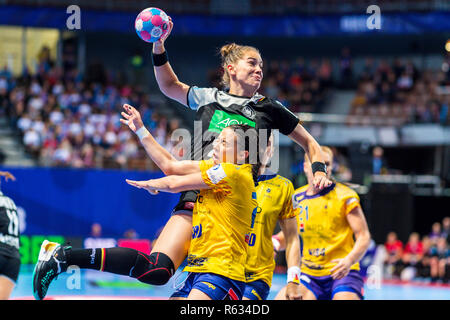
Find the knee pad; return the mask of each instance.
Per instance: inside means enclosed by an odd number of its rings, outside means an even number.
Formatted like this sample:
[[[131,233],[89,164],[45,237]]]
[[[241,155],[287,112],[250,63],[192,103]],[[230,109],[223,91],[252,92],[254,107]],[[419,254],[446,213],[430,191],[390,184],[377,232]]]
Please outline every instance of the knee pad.
[[[138,251],[135,264],[129,275],[144,283],[155,285],[162,285],[166,284],[175,272],[174,265],[172,261],[168,256],[163,253],[159,252],[152,253],[150,256],[142,253]]]

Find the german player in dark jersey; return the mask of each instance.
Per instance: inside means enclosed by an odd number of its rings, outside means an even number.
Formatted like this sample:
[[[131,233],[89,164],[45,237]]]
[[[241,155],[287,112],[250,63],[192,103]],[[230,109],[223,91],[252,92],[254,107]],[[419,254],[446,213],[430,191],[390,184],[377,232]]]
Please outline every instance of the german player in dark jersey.
[[[12,199],[4,195],[0,189],[0,300],[8,300],[18,278],[20,267],[19,240],[20,235],[19,222],[16,205]],[[9,180],[15,181],[15,177],[11,173],[0,171],[0,183],[3,176],[7,182]]]
[[[196,111],[194,127],[201,127],[198,137],[194,129],[194,137],[191,141],[192,145],[192,160],[198,160],[207,159],[214,139],[225,126],[235,123],[247,124],[259,130],[279,130],[282,134],[287,135],[302,147],[311,159],[314,177],[313,183],[320,190],[332,184],[327,177],[326,168],[320,146],[314,138],[308,133],[300,123],[298,118],[278,101],[263,96],[257,93],[263,78],[263,61],[257,48],[232,44],[221,47],[222,65],[224,70],[223,85],[229,89],[225,91],[214,88],[201,88],[186,84],[180,81],[170,65],[165,47],[165,42],[173,27],[173,23],[169,16],[169,30],[164,37],[153,44],[153,60],[155,76],[160,89],[163,94],[189,108]],[[186,257],[192,234],[192,211],[198,192],[194,191],[183,192],[170,218],[161,232],[152,250],[154,254],[161,252],[169,257],[171,264],[178,268]],[[137,134],[139,129],[144,129],[135,127]]]

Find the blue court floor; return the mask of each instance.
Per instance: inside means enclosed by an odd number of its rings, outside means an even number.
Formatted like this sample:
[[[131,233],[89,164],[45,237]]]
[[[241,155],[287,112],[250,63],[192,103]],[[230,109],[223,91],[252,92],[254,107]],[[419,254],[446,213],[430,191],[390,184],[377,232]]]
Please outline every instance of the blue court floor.
[[[100,272],[90,271],[75,271],[71,273],[61,274],[58,279],[52,283],[47,294],[47,298],[54,299],[75,299],[79,300],[90,299],[167,299],[174,290],[174,286],[182,284],[185,274],[179,272],[171,279],[169,283],[163,286],[150,286],[124,276],[119,276]],[[383,283],[378,287],[365,286],[365,298],[368,300],[450,300],[450,286],[431,286],[423,283],[405,284],[389,284]],[[21,269],[18,282],[12,294],[12,299],[33,299],[32,288],[32,277],[33,267],[25,265]],[[278,291],[285,285],[285,275],[275,274],[271,291],[269,295],[269,299],[273,299]]]

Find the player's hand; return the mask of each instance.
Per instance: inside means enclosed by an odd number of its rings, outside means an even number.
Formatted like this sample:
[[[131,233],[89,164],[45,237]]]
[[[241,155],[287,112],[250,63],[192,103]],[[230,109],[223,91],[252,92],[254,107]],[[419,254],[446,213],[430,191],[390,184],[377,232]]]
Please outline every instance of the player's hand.
[[[120,122],[126,125],[134,132],[135,132],[139,129],[144,126],[144,124],[141,118],[141,116],[137,109],[128,104],[124,104],[123,107],[125,110],[125,112],[121,112],[121,116],[122,115],[124,119],[120,118]]]
[[[155,195],[156,195],[160,192],[152,187],[151,186],[151,180],[145,181],[138,181],[130,180],[126,179],[126,182],[132,186],[137,187],[135,188],[143,189],[147,190],[150,194]]]
[[[314,175],[313,185],[315,189],[321,190],[326,187],[327,187],[331,186],[332,182],[332,181],[328,179],[327,175],[323,172],[317,171]]]
[[[160,37],[153,45],[154,52],[157,54],[159,53],[163,53],[164,51],[164,44],[166,40],[169,36],[173,28],[173,24],[172,20],[170,16],[168,16],[169,22],[169,26],[167,32]]]
[[[300,285],[298,284],[293,282],[289,282],[286,287],[286,299],[289,300],[301,300],[302,298],[300,287]]]
[[[337,265],[330,270],[333,280],[338,280],[343,278],[349,274],[350,269],[353,263],[346,258],[343,259],[337,259],[330,261],[333,263],[337,263]]]
[[[4,171],[0,171],[0,177],[5,177],[5,181],[7,182],[9,180],[15,181],[16,179],[10,172]]]

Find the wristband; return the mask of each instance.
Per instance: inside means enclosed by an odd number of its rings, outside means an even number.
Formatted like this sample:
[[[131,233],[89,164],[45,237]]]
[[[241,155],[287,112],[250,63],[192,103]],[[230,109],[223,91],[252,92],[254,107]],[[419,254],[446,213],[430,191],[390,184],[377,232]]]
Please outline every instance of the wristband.
[[[311,166],[312,168],[313,175],[317,172],[325,172],[323,173],[327,174],[327,168],[325,164],[321,162],[316,162],[318,161],[314,162],[313,162]]]
[[[142,126],[141,128],[136,131],[136,135],[138,136],[139,140],[141,140],[147,136],[150,135],[149,131],[144,127],[146,126]]]
[[[292,266],[294,267],[290,267],[287,272],[287,283],[294,282],[292,283],[300,284],[300,278],[301,272],[299,267],[297,266]]]
[[[155,67],[160,66],[161,66],[168,62],[168,56],[166,51],[162,52],[164,53],[158,54],[154,54],[153,52],[152,57],[153,64]]]

